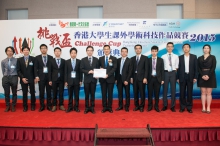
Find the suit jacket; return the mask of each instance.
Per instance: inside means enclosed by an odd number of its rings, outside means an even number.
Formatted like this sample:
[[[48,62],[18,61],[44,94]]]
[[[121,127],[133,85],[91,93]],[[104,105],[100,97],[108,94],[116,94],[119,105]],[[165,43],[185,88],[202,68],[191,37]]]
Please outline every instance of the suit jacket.
[[[25,62],[24,57],[18,58],[17,63],[17,71],[18,75],[20,78],[20,83],[23,84],[22,78],[26,78],[28,79],[28,83],[33,83],[36,76],[34,70],[34,66],[35,58],[31,56],[30,55],[28,60],[28,64],[27,68]]]
[[[48,73],[43,73],[43,68],[45,67],[42,57],[42,55],[39,55],[35,57],[35,63],[34,67],[35,71],[35,75],[41,79],[39,80],[43,80],[47,79],[48,81]],[[48,68],[49,61],[53,59],[53,57],[49,55],[47,55],[47,60],[46,67]]]
[[[97,83],[97,79],[93,77],[93,74],[88,74],[88,73],[90,70],[99,69],[99,62],[97,58],[96,57],[92,57],[92,62],[91,67],[88,59],[88,57],[86,57],[81,60],[80,68],[82,73],[84,73],[84,83],[91,83],[89,82]]]
[[[100,57],[99,60],[99,64],[100,68],[103,68],[107,70],[108,77],[107,79],[101,78],[99,78],[99,82],[101,83],[105,81],[106,79],[107,83],[114,83],[115,81],[115,79],[114,74],[117,68],[117,61],[116,57],[110,55],[109,60],[111,59],[112,60],[112,64],[114,65],[110,66],[109,67],[109,62],[106,68],[105,65],[105,56]]]
[[[189,57],[189,78],[190,82],[193,82],[193,79],[197,79],[198,75],[197,64],[197,56],[192,54],[190,54]],[[179,67],[177,71],[177,80],[178,78],[180,82],[183,82],[184,80],[185,70],[185,66],[184,55],[180,55],[182,56],[179,56]]]
[[[141,55],[141,57],[138,64],[137,73],[136,77],[138,81],[143,81],[144,77],[145,78],[147,79],[148,75],[148,57],[144,55]],[[131,58],[131,62],[133,63],[132,78],[134,78],[135,73],[137,64],[136,63],[136,56],[135,56]]]
[[[158,57],[157,56],[156,65],[156,77],[159,83],[161,83],[161,81],[164,81],[164,63],[162,58]],[[148,80],[150,83],[150,81],[152,77],[151,74],[152,76],[152,58],[147,59],[149,60],[149,64],[148,75]]]
[[[125,81],[130,82],[130,80],[132,72],[133,66],[132,68],[131,58],[130,60],[127,56],[122,69],[122,73],[121,77],[123,83]],[[120,73],[121,63],[121,59],[123,58],[119,58],[118,60],[117,58],[117,68],[115,74],[115,80],[119,80]]]
[[[58,67],[56,60],[56,58],[54,58],[50,60],[48,66],[48,73],[49,81],[58,81],[58,73],[60,73],[60,81],[64,81],[65,67],[65,60],[61,58],[60,67]]]
[[[81,62],[78,58],[77,60],[76,58],[75,67],[73,70],[71,59],[67,59],[69,60],[66,60],[65,69],[65,82],[67,82],[69,86],[70,85],[79,85],[79,82],[82,82],[82,72],[80,70],[80,66]],[[71,78],[71,72],[74,71],[76,72],[76,74],[75,78]]]

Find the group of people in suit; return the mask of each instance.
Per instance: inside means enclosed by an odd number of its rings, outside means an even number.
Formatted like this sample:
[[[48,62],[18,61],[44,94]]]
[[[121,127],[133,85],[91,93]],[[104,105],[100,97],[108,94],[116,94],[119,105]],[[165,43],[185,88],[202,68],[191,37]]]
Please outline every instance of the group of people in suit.
[[[169,83],[171,91],[171,103],[170,108],[172,112],[176,112],[175,108],[176,100],[176,81],[180,86],[180,108],[179,112],[184,112],[186,110],[192,114],[193,100],[192,94],[193,90],[193,84],[197,82],[197,86],[201,88],[202,112],[207,113],[211,112],[210,106],[212,97],[211,95],[212,89],[217,87],[215,73],[216,61],[215,56],[211,55],[211,45],[204,45],[203,50],[204,54],[197,59],[197,56],[190,53],[191,45],[185,43],[182,47],[184,54],[179,56],[173,53],[174,45],[171,41],[166,44],[167,53],[160,58],[157,56],[159,49],[156,45],[151,47],[151,57],[149,58],[142,54],[142,46],[138,44],[134,46],[135,56],[128,58],[128,50],[125,46],[121,48],[121,58],[117,58],[111,55],[111,50],[109,45],[104,45],[103,49],[104,55],[98,59],[93,56],[94,49],[93,46],[86,47],[87,56],[81,59],[77,59],[77,48],[70,48],[70,59],[66,60],[61,58],[61,54],[62,50],[58,47],[54,48],[54,58],[47,54],[48,48],[45,44],[40,45],[41,55],[34,57],[30,56],[30,48],[26,46],[22,47],[23,57],[17,59],[13,57],[15,52],[13,47],[9,46],[5,50],[7,58],[2,60],[1,64],[3,76],[2,83],[5,93],[6,108],[4,112],[8,112],[10,109],[14,112],[16,109],[18,76],[20,79],[23,95],[23,111],[26,112],[28,110],[27,97],[29,86],[31,97],[31,110],[34,111],[36,99],[35,94],[35,82],[39,85],[40,112],[46,109],[53,112],[57,110],[57,104],[59,109],[68,112],[73,111],[80,112],[79,107],[79,96],[80,86],[84,83],[85,101],[85,108],[84,113],[87,114],[88,112],[95,113],[95,93],[98,79],[101,85],[102,101],[102,113],[108,112],[112,113],[113,92],[114,84],[117,84],[118,94],[118,106],[116,111],[124,109],[128,113],[130,104],[130,85],[133,84],[134,98],[134,103],[135,107],[132,111],[138,111],[143,112],[145,105],[145,89],[147,84],[148,94],[148,106],[147,111],[151,111],[153,108],[160,113],[159,104],[159,94],[161,86],[163,86],[163,106],[162,111],[167,110],[168,106],[167,94]],[[106,69],[106,76],[102,78],[98,78],[94,77],[94,69]],[[65,110],[63,95],[65,85],[68,89],[68,108]],[[12,91],[12,107],[10,104],[10,87]],[[45,89],[46,87],[47,101],[45,106]],[[125,91],[125,105],[123,102],[123,91]],[[153,105],[153,94],[155,98],[155,102]],[[57,103],[57,97],[59,94],[59,102]],[[52,90],[53,95],[50,94]],[[207,107],[205,106],[207,101]]]

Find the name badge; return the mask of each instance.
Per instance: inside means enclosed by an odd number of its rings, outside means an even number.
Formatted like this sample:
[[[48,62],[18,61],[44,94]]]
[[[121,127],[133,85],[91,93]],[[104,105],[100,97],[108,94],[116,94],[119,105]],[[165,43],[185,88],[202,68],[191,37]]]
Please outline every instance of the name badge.
[[[11,65],[11,68],[14,69],[16,67],[13,65]]]
[[[76,73],[77,72],[73,71],[71,73],[71,78],[75,78],[76,77]]]
[[[172,67],[170,65],[168,71],[172,71]]]
[[[33,63],[31,62],[28,64],[31,66],[33,66]]]
[[[156,75],[156,70],[153,70],[152,75],[156,76],[154,75]]]
[[[43,73],[48,73],[48,68],[47,67],[43,67]]]
[[[113,66],[113,63],[109,63],[109,66]]]

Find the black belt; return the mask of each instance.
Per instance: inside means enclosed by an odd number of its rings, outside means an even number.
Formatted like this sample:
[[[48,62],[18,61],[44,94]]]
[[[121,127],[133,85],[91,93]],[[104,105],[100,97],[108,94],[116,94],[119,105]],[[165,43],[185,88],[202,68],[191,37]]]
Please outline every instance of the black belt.
[[[156,77],[158,76],[155,75],[150,75],[155,78]]]
[[[185,72],[185,74],[189,74],[189,72]]]
[[[163,71],[166,72],[175,72],[175,70],[170,71],[166,70]]]

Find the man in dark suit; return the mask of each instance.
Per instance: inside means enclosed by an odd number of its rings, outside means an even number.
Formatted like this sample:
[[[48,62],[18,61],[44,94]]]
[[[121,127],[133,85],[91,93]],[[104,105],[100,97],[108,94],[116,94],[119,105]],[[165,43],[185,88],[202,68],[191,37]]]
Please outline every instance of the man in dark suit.
[[[44,100],[45,88],[46,86],[47,98],[47,108],[50,112],[52,104],[51,103],[51,86],[49,85],[48,72],[48,67],[49,61],[53,59],[53,57],[47,54],[48,49],[47,45],[43,44],[41,44],[40,47],[41,55],[36,56],[35,59],[35,63],[34,67],[35,69],[36,79],[38,82],[39,86],[39,90],[40,96],[39,94],[40,103],[40,107],[39,112],[43,111],[45,108]]]
[[[99,81],[101,85],[102,97],[102,104],[103,108],[101,112],[103,113],[107,111],[107,110],[111,113],[113,113],[112,107],[113,95],[113,89],[115,81],[115,79],[114,74],[117,67],[117,59],[109,54],[111,50],[109,45],[104,45],[103,49],[104,53],[104,56],[100,57],[99,60],[99,65],[101,69],[106,69],[106,77],[104,78],[100,78]],[[107,92],[108,94],[108,102],[107,99]]]
[[[158,51],[159,50],[157,46],[152,46],[151,48],[151,52],[152,56],[153,57],[149,58],[149,62],[148,77],[148,107],[147,111],[151,111],[153,107],[152,96],[154,92],[155,99],[155,103],[154,108],[157,112],[160,112],[159,107],[159,96],[161,84],[165,83],[164,82],[164,66],[163,59],[162,59],[159,57],[157,57]]]
[[[69,99],[68,102],[68,109],[66,111],[67,113],[71,111],[73,111],[80,112],[79,107],[79,95],[80,87],[82,83],[82,72],[80,71],[80,67],[81,61],[78,59],[76,59],[77,53],[77,49],[73,47],[73,48],[70,49],[70,54],[71,58],[66,61],[65,68],[65,86],[69,87],[68,88]],[[73,91],[74,93],[74,107],[73,104]]]
[[[133,83],[134,96],[134,100],[135,108],[132,110],[135,111],[140,110],[140,112],[142,112],[144,111],[145,101],[145,85],[147,84],[148,70],[148,57],[141,54],[142,50],[142,46],[138,44],[134,47],[136,54],[135,56],[131,58],[132,64],[133,62],[133,67],[132,74],[131,83]],[[140,105],[139,103],[139,94],[140,92],[141,101]]]
[[[86,57],[81,60],[81,64],[80,67],[83,74],[84,72],[84,83],[85,101],[85,109],[84,113],[87,114],[90,110],[93,113],[95,113],[94,106],[95,108],[95,93],[96,89],[97,79],[93,77],[94,69],[98,69],[99,67],[99,63],[97,58],[92,56],[94,51],[94,48],[92,46],[88,46],[86,49],[87,57]],[[89,95],[90,97],[90,103],[89,100]]]
[[[125,107],[125,111],[127,112],[129,111],[130,101],[130,80],[132,72],[132,65],[131,60],[127,57],[128,51],[129,50],[125,47],[124,46],[121,50],[121,58],[117,59],[117,68],[115,74],[115,81],[117,85],[118,90],[119,106],[116,110],[117,111],[122,110],[123,108],[123,88],[125,89],[126,101]]]
[[[177,81],[180,85],[180,112],[184,112],[186,108],[189,113],[192,113],[193,99],[192,95],[193,89],[193,85],[197,80],[198,75],[197,64],[197,56],[192,54],[190,54],[190,48],[191,48],[190,44],[184,44],[182,48],[184,52],[184,54],[180,56],[179,57],[179,67],[177,71]],[[186,97],[186,88],[187,90],[187,100]]]
[[[29,55],[30,51],[30,48],[26,46],[21,48],[23,49],[22,50],[24,57],[19,58],[17,61],[17,71],[18,75],[20,78],[20,83],[22,88],[23,96],[23,110],[25,113],[28,109],[28,103],[27,105],[28,99],[27,95],[28,93],[28,86],[30,87],[31,101],[31,110],[34,111],[35,109],[35,104],[36,100],[35,93],[35,81],[36,83],[35,77],[34,66],[35,58]]]
[[[56,109],[57,103],[57,88],[59,88],[59,109],[63,111],[65,111],[64,104],[63,105],[64,99],[63,95],[64,89],[64,83],[65,65],[65,60],[60,57],[61,53],[61,49],[58,47],[57,46],[54,50],[55,58],[49,61],[48,69],[49,85],[52,86],[53,93],[53,97],[52,106],[53,106],[51,111],[54,112],[55,112],[57,108]]]

